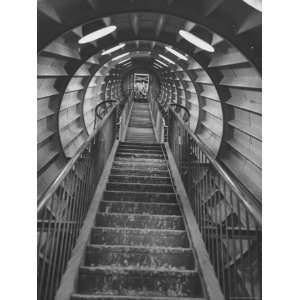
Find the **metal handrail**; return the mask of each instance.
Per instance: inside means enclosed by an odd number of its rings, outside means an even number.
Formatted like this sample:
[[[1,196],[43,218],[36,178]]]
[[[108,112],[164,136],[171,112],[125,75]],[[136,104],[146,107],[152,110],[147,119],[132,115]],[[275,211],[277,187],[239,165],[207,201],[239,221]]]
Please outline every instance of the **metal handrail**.
[[[184,128],[201,148],[202,150],[210,161],[213,166],[219,173],[226,182],[235,193],[240,199],[259,225],[262,226],[262,219],[261,212],[259,208],[253,205],[254,199],[251,199],[247,192],[243,190],[243,189],[228,173],[214,157],[211,151],[207,147],[192,131],[177,114],[173,108],[168,104],[169,109],[178,120]]]
[[[185,112],[186,112],[188,116],[188,121],[191,115],[189,111],[185,106],[175,103],[171,103],[168,105],[173,106],[174,106],[181,109],[185,110]],[[175,111],[176,113],[176,109],[175,107]]]
[[[119,104],[119,103],[115,105],[114,105],[110,111],[104,118],[101,123],[99,123],[97,127],[88,138],[79,148],[74,155],[65,166],[56,178],[39,198],[38,200],[37,213],[39,213],[47,203],[48,201],[64,179],[68,174],[70,170],[71,170],[78,159],[85,150],[89,145],[89,144],[95,136],[103,126],[107,120]]]

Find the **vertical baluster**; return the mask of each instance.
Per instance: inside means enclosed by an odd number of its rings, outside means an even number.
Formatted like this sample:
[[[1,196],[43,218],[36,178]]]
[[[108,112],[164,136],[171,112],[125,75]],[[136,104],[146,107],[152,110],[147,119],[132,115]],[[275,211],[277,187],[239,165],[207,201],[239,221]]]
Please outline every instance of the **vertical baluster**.
[[[204,204],[205,198],[204,200],[205,186],[205,171],[203,167],[203,161],[204,155],[202,151],[201,152],[202,159],[201,164],[202,171],[201,174],[201,211],[202,229],[202,233],[204,242],[206,243],[206,239],[205,222],[205,209]]]
[[[82,163],[83,182],[83,188],[82,186],[83,191],[82,200],[82,207],[80,217],[80,223],[82,227],[82,225],[87,211],[88,205],[89,195],[87,183],[88,177],[88,171],[87,167],[88,153],[86,153],[83,158]]]
[[[69,196],[68,199],[68,211],[66,220],[65,224],[67,225],[63,228],[64,236],[62,246],[63,251],[62,252],[60,256],[60,261],[59,259],[58,266],[59,264],[60,268],[58,271],[58,276],[57,276],[55,285],[57,288],[61,278],[61,277],[65,269],[67,258],[68,260],[68,246],[70,235],[73,225],[71,217],[71,213],[72,209],[73,201],[74,179],[73,181],[72,171],[68,175]]]
[[[261,234],[260,229],[258,224],[256,224],[256,237],[258,244],[257,250],[258,268],[258,276],[259,294],[259,299],[263,298],[262,297],[262,276],[261,272],[262,268],[261,263]]]
[[[224,258],[224,260],[222,263],[222,270],[225,278],[226,275],[226,280],[225,284],[226,288],[224,292],[225,292],[225,296],[226,294],[229,300],[233,295],[232,295],[231,286],[232,282],[231,277],[231,265],[230,267],[231,262],[231,258],[229,250],[230,244],[228,232],[229,222],[228,218],[226,218],[225,223],[226,246],[225,250],[226,252],[226,262]],[[227,199],[226,186],[227,188],[225,181],[222,182],[224,184],[221,184],[221,179],[220,177],[220,182],[219,186],[221,191],[221,186],[223,186],[223,195],[225,203],[226,203],[225,208],[225,213],[227,216],[231,214],[228,213],[228,203]],[[225,274],[225,261],[228,266]],[[224,247],[223,243],[222,246]]]
[[[218,203],[220,203],[219,207],[220,221],[219,227],[220,231],[220,236],[218,237],[219,243],[219,249],[218,253],[220,257],[219,256],[220,262],[220,266],[224,266],[224,260],[225,262],[224,253],[224,249],[223,238],[224,240],[223,227],[222,215],[224,212],[225,219],[225,223],[226,225],[227,215],[228,217],[226,209],[227,205],[225,195],[223,199],[221,199],[221,194],[217,192],[216,196],[217,194],[218,200],[217,198]],[[221,267],[220,270],[220,275],[219,279],[224,292],[226,292],[226,284],[225,279],[224,268]],[[218,178],[218,185],[216,190],[220,189],[220,178]],[[224,207],[223,212],[222,209],[221,201],[223,201]],[[227,231],[227,229],[225,226],[225,231]]]
[[[214,255],[216,256],[215,260],[216,260],[215,264],[215,268],[218,279],[221,280],[221,273],[220,266],[220,259],[219,255],[220,247],[222,247],[221,233],[222,228],[218,221],[218,216],[217,209],[216,209],[219,203],[220,199],[218,199],[218,193],[215,193],[216,187],[216,183],[215,181],[217,176],[214,171],[213,183],[212,192],[213,193],[211,203],[207,202],[207,205],[212,207],[212,208],[216,210],[215,214],[212,214],[215,216],[215,220],[211,220],[213,221],[213,225],[215,229],[216,235],[214,239],[215,244]],[[222,280],[221,283],[220,281],[222,288],[223,286]],[[219,228],[221,228],[221,229],[220,231]]]
[[[245,278],[245,274],[243,268],[244,268],[243,263],[243,259],[244,251],[242,235],[241,217],[240,200],[240,199],[235,196],[236,201],[235,201],[237,204],[238,222],[239,239],[239,249],[240,255],[239,253],[240,258],[240,262],[241,266],[240,271],[241,269],[241,277],[243,286],[244,286],[247,293],[248,295],[247,288],[247,283]],[[233,231],[235,231],[235,228],[232,228]]]
[[[55,248],[53,252],[53,267],[49,285],[49,299],[53,299],[56,287],[54,284],[57,276],[57,268],[59,267],[58,262],[59,258],[59,254],[62,244],[61,245],[62,237],[62,230],[66,221],[65,219],[65,215],[67,211],[67,205],[66,201],[67,193],[66,188],[65,190],[66,179],[62,182],[61,186],[62,190],[62,195],[60,203],[59,216],[59,220],[58,225],[56,230],[57,232],[55,246]]]
[[[78,236],[82,225],[82,221],[84,209],[84,191],[85,193],[84,186],[84,170],[83,166],[84,162],[84,154],[85,156],[84,152],[79,162],[79,165],[80,173],[82,177],[80,183],[80,190],[79,205],[78,214],[77,219],[78,217],[78,229],[76,233],[76,237]]]
[[[47,253],[45,253],[45,251],[43,255],[43,249],[47,243],[49,232],[49,224],[47,229],[46,230],[47,216],[47,207],[44,207],[40,215],[41,225],[39,237],[38,242],[38,247],[37,251],[38,257],[38,289],[37,298],[40,299],[42,298],[42,294],[44,279],[44,272],[46,261],[46,257]],[[52,199],[50,199],[50,203],[52,203]]]
[[[52,299],[49,297],[49,293],[50,279],[53,269],[54,265],[53,266],[53,261],[54,249],[57,236],[57,230],[59,219],[59,209],[58,205],[62,200],[63,193],[63,189],[61,188],[58,192],[58,199],[55,210],[55,219],[51,236],[51,244],[49,249],[50,255],[49,260],[48,258],[49,263],[49,267],[47,271],[47,276],[45,286],[44,299]],[[51,223],[47,226],[51,227]]]
[[[207,210],[205,206],[206,205],[203,205],[205,216],[205,224],[206,240],[206,246],[208,250],[209,255],[211,256],[210,241],[210,232],[208,226],[209,225],[208,218]],[[206,199],[208,192],[209,176],[209,174],[210,176],[208,168],[205,175],[205,181],[204,198],[204,202],[206,202]]]
[[[248,270],[250,281],[250,286],[251,294],[250,292],[251,297],[255,297],[254,285],[253,284],[253,272],[251,264],[252,253],[251,255],[252,250],[252,246],[249,238],[247,241],[248,254],[247,255],[247,265],[246,269]],[[247,210],[246,209],[246,228],[247,234],[249,237],[250,233],[249,214]]]
[[[77,223],[76,216],[78,204],[77,198],[78,196],[78,181],[79,179],[77,175],[74,167],[73,172],[72,170],[73,184],[74,188],[72,196],[72,203],[71,207],[70,220],[72,221],[73,225],[69,234],[68,244],[67,249],[67,257],[70,257],[71,253],[76,237],[76,231]]]
[[[233,261],[232,259],[233,265],[233,277],[232,275],[233,281],[233,297],[234,297],[238,296],[239,286],[239,281],[237,277],[237,271],[236,262],[237,256],[236,241],[232,235],[231,239],[233,244]],[[230,199],[231,213],[233,217],[234,213],[235,215],[233,200],[233,193],[231,189],[229,192]],[[235,227],[234,226],[234,218],[232,217],[231,220],[231,228]]]

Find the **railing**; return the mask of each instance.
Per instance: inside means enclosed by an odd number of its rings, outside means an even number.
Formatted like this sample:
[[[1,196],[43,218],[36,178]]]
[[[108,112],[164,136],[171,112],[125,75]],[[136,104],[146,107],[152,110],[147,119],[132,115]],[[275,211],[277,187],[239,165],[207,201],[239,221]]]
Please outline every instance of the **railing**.
[[[161,142],[167,142],[168,130],[167,123],[166,125],[166,120],[168,120],[168,111],[167,107],[163,107],[160,102],[159,102],[150,94],[148,100],[150,104],[150,107],[153,118],[154,124],[153,124],[156,131],[160,133],[159,140]]]
[[[119,104],[110,107],[103,119],[97,125],[97,127],[87,140],[79,149],[75,155],[67,164],[52,184],[38,200],[37,218],[38,242],[37,248],[38,282],[38,300],[52,300],[59,285],[62,276],[66,268],[69,259],[87,212],[96,187],[108,156],[115,140],[118,134],[117,122],[119,117]]]
[[[103,101],[96,105],[95,109],[94,126],[94,131],[96,127],[96,125],[98,120],[102,120],[109,110],[113,105],[114,103],[118,103],[118,101],[116,100],[105,100],[107,101]]]
[[[262,299],[261,286],[261,213],[248,196],[213,157],[208,150],[171,108],[169,108],[168,124],[168,141],[189,197],[192,208],[212,263],[226,299]]]
[[[176,108],[173,110],[177,113],[179,113],[182,109],[184,112],[183,116],[182,118],[184,122],[188,122],[190,118],[190,113],[188,109],[186,107],[179,104],[173,103],[171,103],[170,106]]]

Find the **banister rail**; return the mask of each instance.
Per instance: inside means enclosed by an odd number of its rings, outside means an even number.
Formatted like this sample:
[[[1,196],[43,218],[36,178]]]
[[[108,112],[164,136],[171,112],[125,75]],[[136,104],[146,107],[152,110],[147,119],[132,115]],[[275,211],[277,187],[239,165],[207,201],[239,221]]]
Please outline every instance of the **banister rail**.
[[[169,106],[174,107],[175,107],[175,112],[180,112],[176,110],[181,109],[183,109],[185,112],[187,116],[186,118],[184,114],[184,121],[187,122],[190,118],[190,113],[188,109],[184,106],[176,103],[170,103]]]
[[[102,121],[87,139],[79,148],[76,152],[75,154],[68,162],[64,167],[56,178],[45,191],[38,199],[37,213],[39,213],[44,206],[66,176],[80,156],[89,145],[101,128],[106,121],[114,111],[114,109],[119,105],[115,105],[110,111],[104,118]]]
[[[213,153],[194,133],[168,103],[163,108],[158,99],[152,99],[151,108],[153,112],[159,111],[164,118],[166,142],[168,143],[181,176],[195,217],[205,245],[226,300],[240,299],[257,300],[262,298],[261,265],[261,207],[257,204],[257,200],[233,178],[215,158]],[[155,119],[160,122],[161,117]]]
[[[186,190],[191,206],[208,253],[226,300],[241,299],[256,300],[262,298],[261,265],[261,211],[254,201],[225,170],[214,157],[212,153],[176,113],[173,108],[169,106],[167,123],[168,131],[167,139]]]
[[[169,109],[174,115],[184,128],[195,141],[201,148],[213,166],[220,174],[224,179],[230,187],[237,195],[244,204],[255,219],[261,226],[262,222],[261,212],[260,208],[255,205],[256,199],[249,194],[241,185],[236,182],[220,164],[214,157],[211,150],[201,141],[185,123],[176,113],[174,109],[169,104]]]
[[[97,184],[104,168],[106,160],[109,155],[115,141],[119,134],[119,127],[118,123],[121,111],[119,109],[120,102],[114,104],[101,121],[97,124],[96,128],[93,132],[77,151],[75,155],[70,159],[56,178],[43,194],[38,198],[37,215],[37,224],[38,242],[37,246],[38,300],[53,300],[63,274],[65,270],[88,210]],[[125,107],[130,104],[127,100]]]

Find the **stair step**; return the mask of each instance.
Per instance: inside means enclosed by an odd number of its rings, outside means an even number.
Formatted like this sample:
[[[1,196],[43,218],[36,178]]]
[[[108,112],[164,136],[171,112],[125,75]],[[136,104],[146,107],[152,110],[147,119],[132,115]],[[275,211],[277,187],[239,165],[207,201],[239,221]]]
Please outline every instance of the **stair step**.
[[[118,150],[127,151],[128,149],[131,151],[133,150],[139,152],[143,152],[150,153],[155,152],[162,153],[162,149],[161,144],[153,144],[151,145],[156,145],[158,146],[152,147],[149,148],[145,143],[145,146],[142,145],[144,144],[139,144],[139,146],[136,146],[132,144],[123,145],[125,144],[119,144]]]
[[[119,147],[117,151],[117,154],[126,154],[131,153],[140,154],[163,155],[163,153],[161,149],[154,149],[156,150],[149,149],[151,150],[143,149],[138,149],[126,147]]]
[[[182,215],[177,204],[164,204],[158,203],[136,202],[125,202],[105,201],[101,201],[99,211],[107,213],[117,213],[138,214],[142,214],[165,215]]]
[[[183,248],[174,248],[152,247],[141,247],[119,246],[101,246],[89,245],[86,250],[85,266],[101,266],[110,265],[113,267],[122,267],[145,268],[149,268],[153,269],[158,268],[163,268],[167,270],[177,269],[182,270],[193,270],[195,269],[193,253],[191,249]]]
[[[111,175],[128,176],[142,176],[161,177],[169,177],[169,173],[168,171],[150,170],[145,169],[145,170],[120,168],[115,168],[115,167],[111,169]]]
[[[120,300],[169,300],[205,300],[205,299],[201,297],[202,298],[196,297],[198,298],[192,297],[194,298],[188,297],[161,297],[153,296],[155,297],[147,296],[127,296],[113,295],[115,296],[107,295],[95,295],[77,294],[73,294],[71,298],[71,300]]]
[[[91,244],[112,245],[122,245],[152,247],[158,246],[165,247],[173,247],[189,248],[189,243],[187,235],[184,230],[168,230],[146,229],[115,228],[103,227],[93,227],[91,235]]]
[[[136,143],[124,142],[120,142],[120,146],[124,146],[133,148],[142,149],[152,149],[154,150],[161,149],[161,144],[157,143],[142,143],[144,144]]]
[[[159,170],[168,171],[167,165],[165,163],[163,164],[149,164],[141,162],[126,162],[116,161],[113,163],[113,167],[121,168],[145,170],[145,169],[150,171],[153,170]]]
[[[97,214],[95,226],[100,227],[116,227],[137,228],[144,229],[142,228],[155,229],[180,230],[184,230],[184,224],[183,220],[181,216],[159,215],[132,214],[118,213],[104,213],[102,212]]]
[[[195,271],[164,271],[149,269],[141,269],[137,270],[128,268],[116,268],[112,269],[105,267],[80,267],[79,276],[78,293],[87,293],[113,295],[120,295],[129,296],[133,295],[138,296],[167,296],[171,297],[182,296],[202,296],[203,292],[198,273]]]
[[[117,152],[116,157],[119,158],[129,158],[134,159],[132,158],[145,159],[155,159],[164,160],[164,156],[161,154],[142,153],[130,152]]]
[[[105,190],[103,199],[106,200],[115,201],[119,201],[144,202],[148,202],[167,203],[177,203],[176,197],[176,193],[152,193],[140,192],[118,191],[106,191]]]
[[[108,190],[119,191],[130,191],[151,192],[159,192],[170,193],[174,192],[174,190],[172,185],[157,184],[150,184],[128,183],[112,182],[108,182],[106,186],[107,191]]]
[[[137,183],[162,184],[166,184],[170,185],[171,183],[171,181],[169,177],[162,177],[142,176],[128,176],[114,175],[110,175],[109,180],[109,182],[119,182],[126,183],[124,182],[133,183]]]
[[[166,163],[167,162],[163,159],[151,158],[137,158],[131,157],[133,158],[126,157],[122,157],[116,156],[115,158],[115,162],[119,162],[134,163],[143,163],[148,165],[149,164],[154,165],[158,164],[165,165]]]

